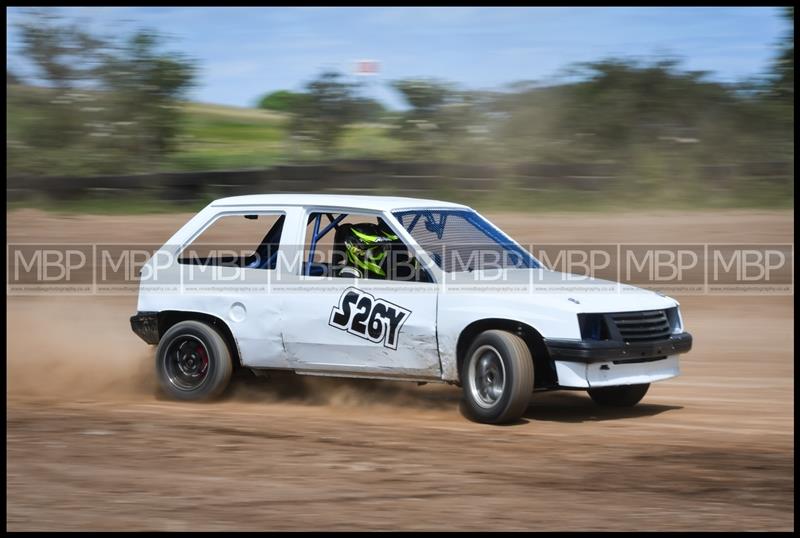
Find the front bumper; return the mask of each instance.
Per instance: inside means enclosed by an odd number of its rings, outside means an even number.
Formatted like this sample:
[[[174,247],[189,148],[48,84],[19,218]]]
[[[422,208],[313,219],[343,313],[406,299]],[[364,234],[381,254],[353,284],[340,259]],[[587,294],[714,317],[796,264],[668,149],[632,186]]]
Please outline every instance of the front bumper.
[[[556,360],[586,363],[591,363],[615,361],[620,362],[634,362],[681,354],[690,351],[692,344],[692,335],[686,332],[672,335],[667,339],[657,341],[629,343],[619,340],[577,340],[545,339],[544,342],[547,348],[551,359]]]
[[[130,322],[133,332],[147,343],[153,345],[157,345],[160,339],[158,324],[158,317],[157,312],[139,312],[130,318]]]
[[[554,362],[557,374],[558,386],[564,388],[586,389],[591,388],[653,383],[676,377],[680,374],[679,355],[655,358],[636,362],[624,362],[614,361],[589,363],[558,360]]]

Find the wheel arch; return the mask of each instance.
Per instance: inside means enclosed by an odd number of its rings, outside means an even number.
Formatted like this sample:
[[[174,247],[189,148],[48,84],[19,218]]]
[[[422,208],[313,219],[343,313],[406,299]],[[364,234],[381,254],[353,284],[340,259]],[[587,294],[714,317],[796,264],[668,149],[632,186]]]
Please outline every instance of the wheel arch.
[[[487,330],[502,330],[510,332],[519,336],[523,339],[530,350],[534,365],[534,388],[549,388],[557,386],[557,376],[555,366],[548,352],[541,334],[532,326],[515,320],[503,318],[485,318],[473,322],[463,329],[459,335],[456,347],[457,370],[460,384],[461,368],[467,352],[472,341],[481,333]]]
[[[217,329],[222,335],[231,352],[235,358],[234,362],[234,366],[238,368],[242,366],[241,357],[237,343],[229,326],[223,319],[213,315],[201,312],[177,310],[164,310],[157,314],[159,339],[173,326],[179,322],[192,320],[206,323]]]

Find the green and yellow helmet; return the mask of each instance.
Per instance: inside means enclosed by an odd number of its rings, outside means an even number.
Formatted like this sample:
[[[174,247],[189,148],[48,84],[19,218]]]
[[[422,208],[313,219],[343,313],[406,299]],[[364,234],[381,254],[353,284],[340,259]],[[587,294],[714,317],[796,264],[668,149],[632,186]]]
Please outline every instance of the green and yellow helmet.
[[[390,245],[398,240],[398,237],[385,227],[371,223],[353,224],[344,240],[344,245],[348,262],[369,274],[377,275],[382,278],[386,277],[385,265]]]

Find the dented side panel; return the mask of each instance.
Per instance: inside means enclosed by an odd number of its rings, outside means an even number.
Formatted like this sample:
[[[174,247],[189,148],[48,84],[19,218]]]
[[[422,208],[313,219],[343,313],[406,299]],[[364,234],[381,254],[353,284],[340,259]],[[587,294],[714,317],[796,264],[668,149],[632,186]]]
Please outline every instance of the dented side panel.
[[[431,379],[440,379],[441,372],[436,335],[436,317],[437,287],[433,284],[298,276],[296,282],[297,290],[285,304],[283,328],[284,341],[292,369],[303,371],[313,371],[364,373]]]
[[[222,213],[231,213],[231,209],[208,207],[200,212],[178,231],[142,268],[138,306],[138,311],[157,312],[169,310],[199,313],[214,316],[222,320],[230,329],[238,349],[242,366],[272,368],[287,368],[289,364],[281,333],[282,319],[286,297],[270,293],[270,288],[277,277],[276,270],[182,264],[177,261],[180,252]],[[295,233],[300,217],[300,208],[238,208],[235,213],[273,213],[280,211],[288,216],[280,242],[287,245],[286,251],[292,251],[291,244],[296,242]]]
[[[192,290],[186,289],[182,292],[142,293],[139,305],[149,311],[163,311],[170,310],[199,313],[214,316],[222,320],[230,329],[239,351],[241,362],[244,366],[285,368],[288,364],[280,332],[280,317],[281,313],[279,305],[266,294],[247,292],[248,288],[266,285],[267,271],[244,269],[238,269],[241,273],[241,290],[223,288],[217,289],[213,287],[214,277],[192,276]],[[187,266],[177,267],[175,283],[180,288],[180,275],[190,270]],[[223,268],[229,277],[235,277],[234,268]],[[210,285],[211,289],[203,290],[205,284]],[[161,278],[162,285],[166,284],[166,278]],[[151,286],[142,285],[143,290]]]

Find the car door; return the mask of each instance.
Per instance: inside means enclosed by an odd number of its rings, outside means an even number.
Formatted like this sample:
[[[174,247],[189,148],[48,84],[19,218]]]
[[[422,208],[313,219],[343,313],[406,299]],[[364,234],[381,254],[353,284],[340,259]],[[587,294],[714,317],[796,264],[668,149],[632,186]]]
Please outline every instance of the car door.
[[[359,212],[343,210],[321,210],[307,212],[309,233],[304,251],[305,263],[299,265],[292,274],[283,280],[283,337],[291,368],[299,372],[394,378],[440,378],[441,372],[436,336],[437,286],[431,282],[368,279],[336,276],[330,271],[323,275],[310,274],[308,262],[315,253],[313,236],[329,229],[334,218],[345,213],[350,219]],[[329,215],[330,222],[324,225],[315,220],[317,214]],[[376,218],[379,214],[357,214],[355,218]],[[317,266],[330,268],[323,263]]]

